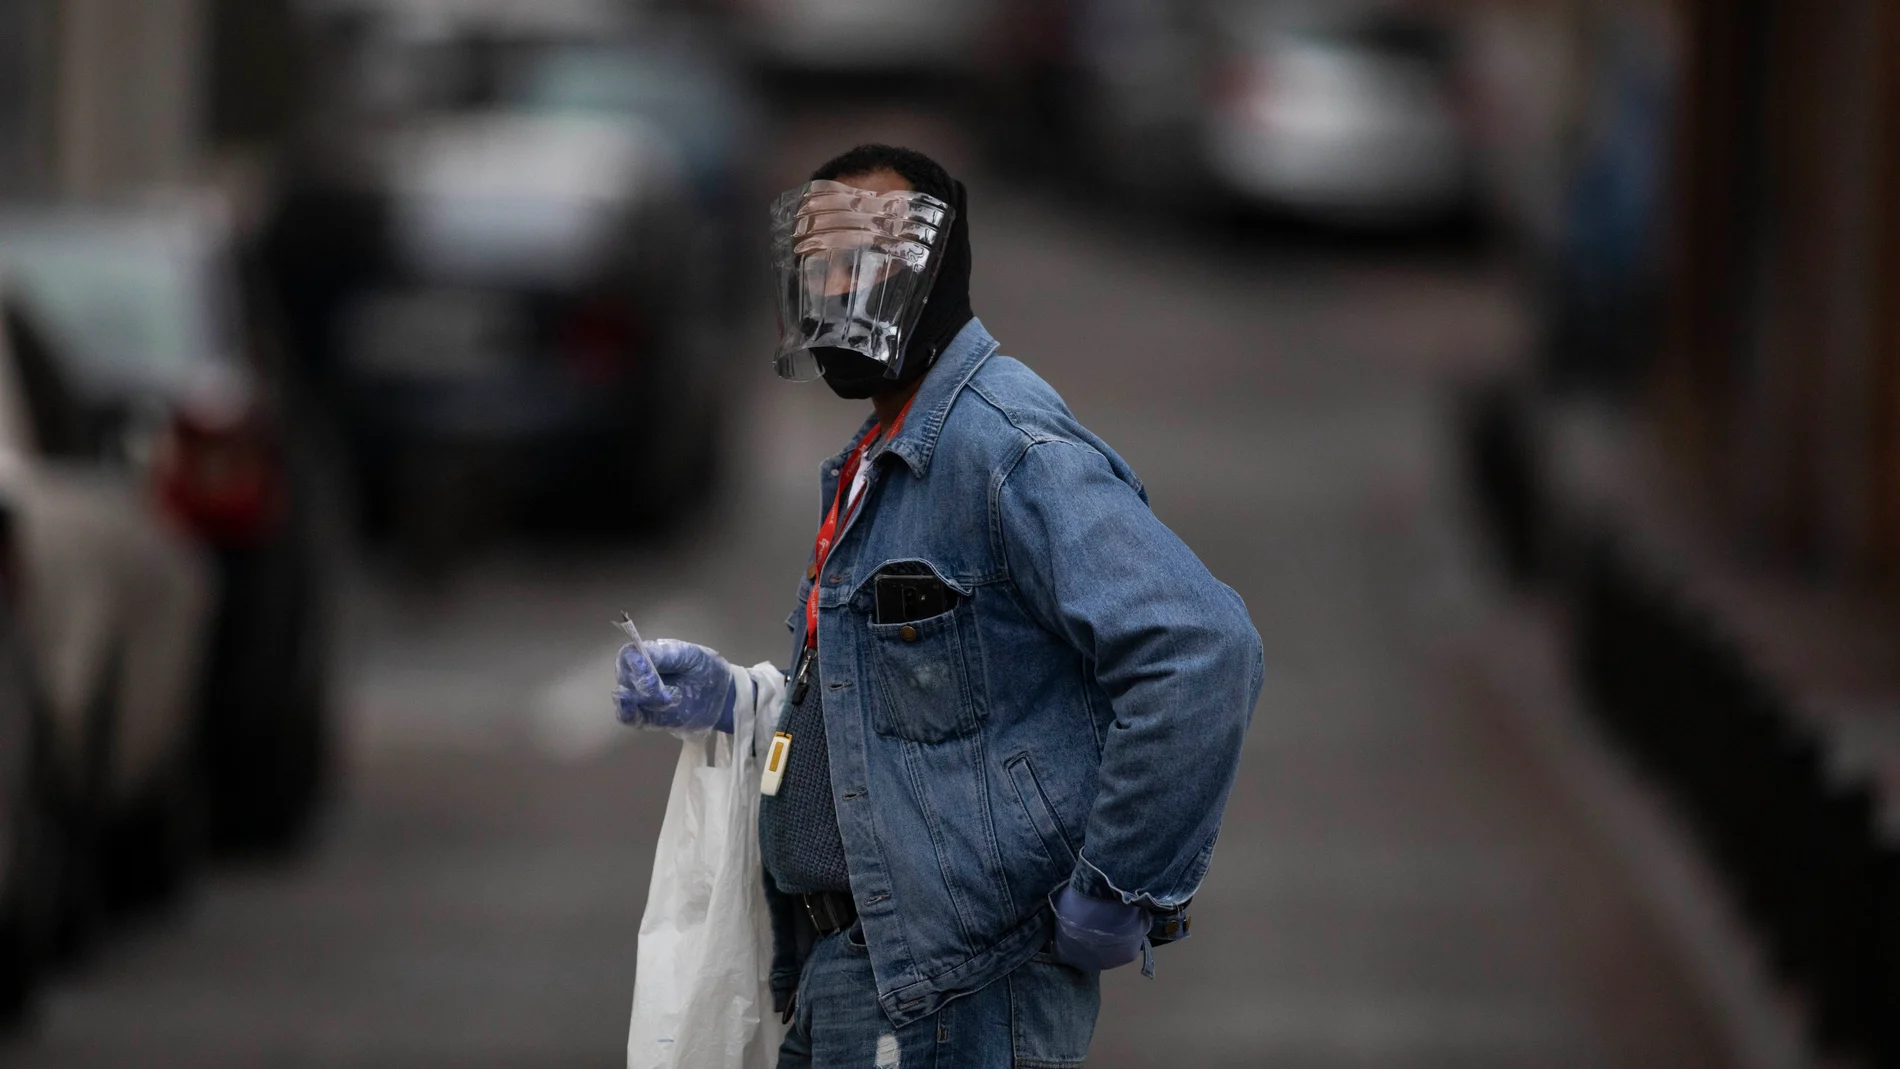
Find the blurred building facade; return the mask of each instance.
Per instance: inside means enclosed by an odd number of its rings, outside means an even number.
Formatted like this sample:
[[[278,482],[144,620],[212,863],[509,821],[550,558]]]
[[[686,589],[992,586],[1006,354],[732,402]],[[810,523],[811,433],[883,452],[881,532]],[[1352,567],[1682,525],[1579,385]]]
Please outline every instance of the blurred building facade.
[[[283,131],[294,111],[295,69],[289,0],[0,0],[0,191],[97,197],[148,186],[176,184],[201,177],[207,154],[219,145],[267,141]]]
[[[194,163],[200,135],[203,10],[197,0],[8,0],[0,9],[8,78],[4,149],[8,184],[17,188],[91,194],[182,178]]]
[[[1880,0],[1844,0],[1823,4],[1768,0],[1691,0],[1683,9],[1689,47],[1676,188],[1672,311],[1660,390],[1665,426],[1716,510],[1763,547],[1840,577],[1893,577],[1900,565],[1900,219],[1892,191],[1900,176],[1900,8]]]
[[[1762,960],[1791,991],[1817,1048],[1860,1065],[1900,1066],[1900,609],[1900,210],[1891,192],[1900,176],[1900,6],[1883,0],[1677,0],[1664,4],[1596,0],[1572,6],[1608,30],[1571,37],[1591,44],[1572,147],[1562,152],[1549,262],[1554,268],[1542,391],[1506,388],[1476,408],[1470,438],[1473,483],[1515,577],[1543,584],[1565,604],[1572,661],[1585,702],[1605,734],[1675,802],[1761,940]],[[1584,368],[1582,404],[1565,376]]]

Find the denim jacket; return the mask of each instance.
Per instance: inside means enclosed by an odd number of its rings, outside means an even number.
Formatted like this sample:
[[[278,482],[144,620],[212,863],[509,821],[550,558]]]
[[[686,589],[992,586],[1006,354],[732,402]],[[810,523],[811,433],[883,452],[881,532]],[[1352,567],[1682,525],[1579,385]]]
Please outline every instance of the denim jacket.
[[[1051,938],[1049,896],[1067,881],[1086,894],[1172,912],[1191,899],[1206,872],[1263,674],[1262,648],[1243,603],[1150,511],[1142,485],[1122,458],[1080,424],[1053,390],[971,320],[924,379],[900,432],[874,455],[862,506],[839,534],[820,576],[818,664],[832,783],[852,889],[884,1012],[900,1028],[1016,969]],[[960,595],[950,612],[909,623],[875,623],[873,581],[880,570],[913,571],[921,564]],[[773,988],[782,1000],[798,979],[797,910],[767,882],[775,929]],[[788,620],[796,651],[803,648],[807,577]],[[823,465],[821,509],[829,508],[846,454]]]

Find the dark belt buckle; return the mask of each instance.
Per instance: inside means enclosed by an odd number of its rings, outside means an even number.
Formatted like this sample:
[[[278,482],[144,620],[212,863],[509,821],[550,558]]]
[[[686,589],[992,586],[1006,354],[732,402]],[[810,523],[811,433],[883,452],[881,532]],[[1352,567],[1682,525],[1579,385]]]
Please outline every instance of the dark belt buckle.
[[[829,935],[846,927],[851,919],[845,910],[838,908],[837,900],[840,896],[830,893],[819,893],[802,896],[807,913],[815,928],[821,935]]]

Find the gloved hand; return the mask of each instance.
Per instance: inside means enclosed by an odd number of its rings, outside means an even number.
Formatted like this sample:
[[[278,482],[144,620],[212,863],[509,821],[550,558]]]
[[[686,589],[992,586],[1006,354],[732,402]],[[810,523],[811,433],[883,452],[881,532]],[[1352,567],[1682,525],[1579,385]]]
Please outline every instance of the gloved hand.
[[[1056,896],[1054,904],[1055,924],[1054,952],[1058,960],[1079,969],[1097,971],[1115,968],[1137,959],[1150,926],[1148,911],[1140,906],[1094,898],[1065,885]]]
[[[718,730],[731,733],[736,695],[731,667],[719,653],[705,646],[665,638],[626,644],[619,652],[614,696],[621,722],[633,725],[687,731]]]

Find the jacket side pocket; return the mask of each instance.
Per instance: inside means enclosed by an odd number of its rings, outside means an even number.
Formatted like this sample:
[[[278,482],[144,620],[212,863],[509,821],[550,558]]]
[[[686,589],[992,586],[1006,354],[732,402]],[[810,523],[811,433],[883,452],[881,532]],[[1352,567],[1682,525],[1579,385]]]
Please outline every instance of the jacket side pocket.
[[[1060,822],[1042,789],[1029,760],[1029,754],[1023,753],[1012,758],[1006,766],[1020,804],[1042,842],[1044,851],[1054,863],[1066,870],[1073,868],[1077,859]]]

